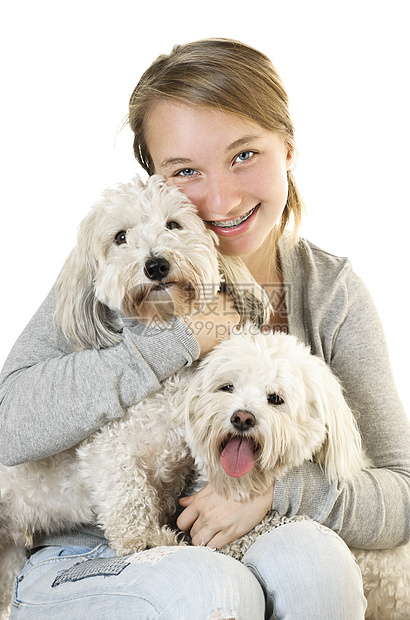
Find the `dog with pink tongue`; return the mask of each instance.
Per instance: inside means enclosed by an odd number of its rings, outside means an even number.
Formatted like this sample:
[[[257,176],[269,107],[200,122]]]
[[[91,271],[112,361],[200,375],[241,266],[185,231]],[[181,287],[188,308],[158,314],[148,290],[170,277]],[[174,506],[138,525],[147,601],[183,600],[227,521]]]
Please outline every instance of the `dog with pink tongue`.
[[[372,466],[362,450],[360,437],[353,414],[345,401],[340,384],[327,365],[293,337],[280,333],[262,333],[248,326],[248,332],[233,336],[217,346],[190,377],[185,396],[185,437],[200,472],[202,485],[205,477],[219,495],[238,500],[262,494],[288,471],[308,460],[315,462],[322,468],[330,481],[349,482],[362,470]],[[405,620],[410,606],[410,544],[390,550],[368,550],[352,549],[362,572],[365,595],[368,603],[365,620]],[[310,518],[304,515],[280,515],[272,509],[254,529],[239,539],[223,547],[222,551],[240,560],[256,538],[285,523]]]
[[[220,495],[239,500],[262,494],[291,468],[299,466],[306,460],[313,460],[322,466],[330,480],[349,480],[367,463],[361,449],[360,437],[353,415],[343,397],[339,382],[323,361],[311,354],[309,349],[291,336],[281,333],[263,333],[256,328],[249,326],[222,343],[202,361],[190,377],[185,394],[185,437],[200,472]]]

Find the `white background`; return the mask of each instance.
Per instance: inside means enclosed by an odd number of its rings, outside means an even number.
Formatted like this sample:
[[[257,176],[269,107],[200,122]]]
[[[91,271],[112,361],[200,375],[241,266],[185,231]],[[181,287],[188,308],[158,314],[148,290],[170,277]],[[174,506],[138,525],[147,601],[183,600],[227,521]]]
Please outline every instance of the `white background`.
[[[0,366],[10,348],[51,287],[75,239],[77,225],[105,186],[128,179],[137,169],[132,155],[130,131],[117,133],[127,113],[128,99],[143,70],[161,53],[170,51],[174,44],[212,36],[234,37],[253,45],[272,58],[289,92],[299,154],[295,175],[309,211],[302,232],[315,243],[334,254],[349,256],[373,295],[384,324],[398,388],[409,412],[410,407],[408,303],[409,151],[410,126],[408,2],[351,0],[338,3],[322,0],[232,2],[228,0],[199,2],[77,1],[14,0],[4,4],[0,12],[1,96],[0,101],[1,195],[1,243]]]

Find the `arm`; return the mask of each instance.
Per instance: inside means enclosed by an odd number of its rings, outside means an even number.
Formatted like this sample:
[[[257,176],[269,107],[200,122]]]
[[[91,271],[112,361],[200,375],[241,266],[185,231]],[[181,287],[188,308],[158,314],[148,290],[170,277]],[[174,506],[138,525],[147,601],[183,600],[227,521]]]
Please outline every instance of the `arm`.
[[[110,348],[98,350],[92,349],[72,353],[67,342],[55,332],[53,322],[55,302],[55,293],[53,289],[16,343],[5,364],[0,377],[0,461],[7,465],[43,458],[73,446],[108,421],[123,415],[127,408],[158,388],[162,380],[174,371],[198,357],[200,352],[198,342],[182,321],[175,320],[171,329],[151,330],[139,325],[124,329],[122,342]]]
[[[390,548],[404,543],[410,538],[410,508],[410,425],[395,388],[384,336],[376,310],[366,288],[348,266],[339,276],[330,295],[321,294],[319,307],[311,316],[310,332],[307,336],[315,353],[322,356],[339,378],[345,390],[346,399],[356,416],[364,447],[375,467],[359,475],[352,484],[330,484],[318,466],[307,462],[301,467],[293,470],[275,484],[273,508],[283,515],[306,514],[334,530],[351,546],[367,548]],[[306,287],[309,297],[309,283]]]

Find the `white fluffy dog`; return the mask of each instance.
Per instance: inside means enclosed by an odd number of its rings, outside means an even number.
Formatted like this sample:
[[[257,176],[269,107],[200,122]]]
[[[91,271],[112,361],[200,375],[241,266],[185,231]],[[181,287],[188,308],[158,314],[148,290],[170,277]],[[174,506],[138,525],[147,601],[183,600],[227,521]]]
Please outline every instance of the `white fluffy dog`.
[[[237,335],[222,343],[203,361],[190,379],[186,394],[185,424],[187,441],[197,465],[219,494],[239,500],[263,493],[282,475],[291,468],[302,464],[304,460],[312,460],[322,466],[330,481],[350,481],[360,470],[372,466],[361,450],[361,441],[352,412],[346,403],[339,383],[326,364],[291,336],[283,334],[259,333],[252,326],[247,332]],[[362,570],[364,589],[368,604],[366,615],[367,620],[410,620],[410,544],[393,550],[364,550],[352,549]],[[222,549],[239,560],[257,537],[289,519],[270,512],[252,532]]]
[[[243,318],[260,313],[262,321],[269,311],[267,302],[256,282],[248,287],[249,274],[240,260],[223,256],[217,251],[217,237],[207,229],[191,204],[176,188],[169,187],[158,177],[151,177],[145,187],[136,176],[130,183],[108,189],[80,226],[77,245],[69,256],[57,283],[56,325],[72,343],[73,349],[104,348],[120,342],[122,328],[138,319],[154,327],[166,323],[175,316],[182,317],[193,313],[216,295],[223,279]],[[130,410],[123,419],[111,423],[78,446],[49,458],[13,467],[0,466],[0,607],[7,608],[13,578],[25,559],[24,546],[30,544],[34,532],[55,532],[82,523],[98,522],[105,531],[114,549],[121,554],[160,544],[176,544],[180,538],[164,524],[174,510],[176,492],[181,492],[192,467],[192,460],[179,430],[171,426],[168,410],[170,401],[178,391],[178,374],[164,385],[163,390]],[[117,449],[113,451],[113,441],[117,441]],[[162,506],[158,497],[165,498]]]

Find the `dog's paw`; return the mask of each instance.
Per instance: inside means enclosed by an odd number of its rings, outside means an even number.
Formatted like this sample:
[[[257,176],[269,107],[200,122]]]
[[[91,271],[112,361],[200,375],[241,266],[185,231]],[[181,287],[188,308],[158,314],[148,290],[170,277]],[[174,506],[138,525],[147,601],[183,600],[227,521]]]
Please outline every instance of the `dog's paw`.
[[[134,535],[132,538],[111,540],[109,541],[111,547],[117,554],[121,556],[133,554],[144,550],[161,546],[178,546],[186,544],[184,541],[184,536],[181,532],[177,532],[166,525],[156,529],[146,529],[138,535]]]
[[[159,530],[150,540],[149,547],[166,546],[179,546],[184,544],[183,533],[175,531],[168,526],[164,524]]]

